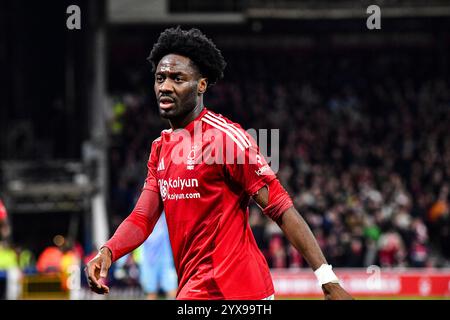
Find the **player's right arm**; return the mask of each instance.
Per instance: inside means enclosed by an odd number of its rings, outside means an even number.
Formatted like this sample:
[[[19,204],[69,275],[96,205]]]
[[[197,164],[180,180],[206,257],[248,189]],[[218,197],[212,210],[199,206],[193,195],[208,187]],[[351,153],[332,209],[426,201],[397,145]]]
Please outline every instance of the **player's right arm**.
[[[159,146],[158,139],[153,142],[148,165],[148,172],[144,187],[140,196],[133,210],[130,214],[119,226],[112,237],[101,247],[97,255],[90,261],[86,264],[85,273],[87,278],[88,284],[92,291],[101,294],[108,293],[109,289],[103,282],[112,263],[138,247],[148,238],[151,233],[163,210],[163,203],[159,191],[156,175],[156,169],[159,151]]]
[[[86,266],[85,271],[89,286],[94,292],[101,294],[108,293],[110,288],[103,284],[101,279],[106,278],[109,269],[112,263],[138,247],[148,238],[152,231],[163,210],[162,203],[159,193],[150,190],[144,189],[132,212],[119,226],[111,239],[102,246],[98,253]]]

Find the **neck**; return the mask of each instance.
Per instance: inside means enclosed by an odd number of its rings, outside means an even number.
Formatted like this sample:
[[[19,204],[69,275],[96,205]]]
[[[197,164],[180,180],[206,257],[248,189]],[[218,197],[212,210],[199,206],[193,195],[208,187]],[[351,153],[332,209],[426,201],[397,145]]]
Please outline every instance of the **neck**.
[[[196,106],[186,115],[182,118],[178,119],[173,119],[169,120],[170,125],[172,128],[174,130],[186,127],[192,121],[197,118],[204,108],[203,101],[202,97],[201,96]]]

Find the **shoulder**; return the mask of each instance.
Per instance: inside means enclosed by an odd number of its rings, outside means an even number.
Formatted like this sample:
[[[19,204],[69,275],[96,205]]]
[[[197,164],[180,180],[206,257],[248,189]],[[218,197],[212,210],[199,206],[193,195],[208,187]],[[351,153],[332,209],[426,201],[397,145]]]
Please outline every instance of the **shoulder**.
[[[155,148],[159,148],[161,146],[162,142],[164,136],[172,133],[173,130],[171,129],[164,129],[163,131],[162,129],[160,136],[153,140],[152,145],[152,150]]]
[[[237,123],[232,121],[226,117],[208,110],[201,119],[205,124],[204,128],[207,130],[209,129],[213,130],[214,129],[219,131],[224,139],[231,139],[238,148],[242,150],[249,148],[253,144],[250,135],[243,129],[241,125]]]
[[[153,140],[151,146],[151,150],[150,150],[153,154],[154,150],[155,150],[160,148],[162,143],[162,140],[161,136]]]
[[[163,130],[160,136],[153,140],[151,146],[150,150],[149,161],[151,161],[151,160],[159,157],[160,149],[161,151],[162,142],[162,138],[165,130]]]
[[[238,123],[234,122],[221,114],[208,110],[204,115],[201,120],[206,119],[212,121],[215,123],[225,124],[237,126],[240,128],[242,128]]]

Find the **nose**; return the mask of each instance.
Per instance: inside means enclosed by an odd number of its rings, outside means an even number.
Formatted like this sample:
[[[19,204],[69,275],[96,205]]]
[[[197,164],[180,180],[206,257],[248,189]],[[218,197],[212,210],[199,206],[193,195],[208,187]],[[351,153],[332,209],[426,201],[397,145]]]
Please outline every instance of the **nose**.
[[[159,91],[163,93],[166,93],[173,92],[173,87],[172,83],[170,79],[166,78],[163,82],[159,84]]]

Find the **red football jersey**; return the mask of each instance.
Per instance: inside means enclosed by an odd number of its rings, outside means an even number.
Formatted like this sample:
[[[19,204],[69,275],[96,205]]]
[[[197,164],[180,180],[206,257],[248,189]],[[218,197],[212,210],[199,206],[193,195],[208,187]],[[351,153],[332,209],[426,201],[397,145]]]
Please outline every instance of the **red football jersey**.
[[[205,108],[198,117],[183,129],[175,130],[164,130],[159,138],[153,142],[148,165],[148,174],[144,188],[160,193],[163,202],[179,284],[177,299],[263,299],[275,293],[270,272],[266,260],[258,248],[249,224],[248,204],[251,196],[276,177],[260,152],[255,140],[237,124],[220,115],[213,113]]]

